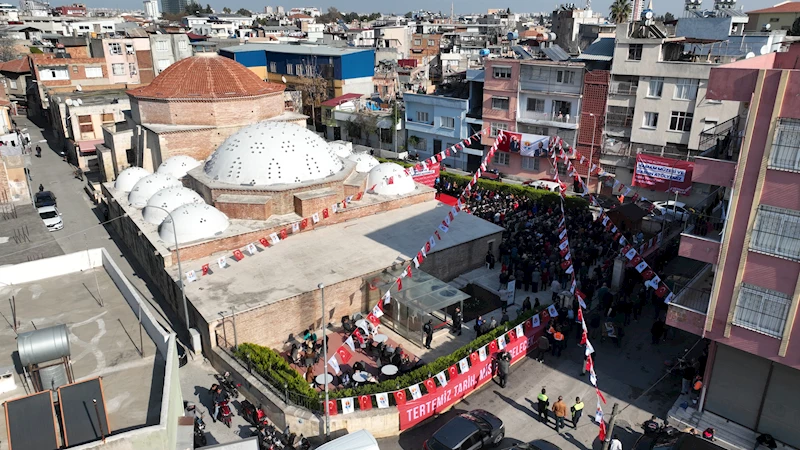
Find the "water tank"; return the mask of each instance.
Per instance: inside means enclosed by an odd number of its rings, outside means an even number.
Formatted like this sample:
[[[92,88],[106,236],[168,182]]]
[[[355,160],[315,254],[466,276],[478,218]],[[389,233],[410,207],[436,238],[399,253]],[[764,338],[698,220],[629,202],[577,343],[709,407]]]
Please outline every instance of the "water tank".
[[[18,352],[21,365],[26,366],[54,360],[70,355],[70,351],[68,335],[68,331],[65,324],[55,326],[19,334],[17,338],[18,344]]]
[[[486,56],[490,54],[490,50],[488,49],[481,49],[479,53],[480,56]]]
[[[519,36],[518,32],[508,32],[507,35],[507,39],[510,40],[515,40],[519,38]]]
[[[38,374],[43,392],[46,390],[52,390],[51,394],[53,401],[57,401],[58,398],[56,390],[60,387],[69,384],[69,380],[67,374],[65,365],[61,364],[56,364],[39,370]]]

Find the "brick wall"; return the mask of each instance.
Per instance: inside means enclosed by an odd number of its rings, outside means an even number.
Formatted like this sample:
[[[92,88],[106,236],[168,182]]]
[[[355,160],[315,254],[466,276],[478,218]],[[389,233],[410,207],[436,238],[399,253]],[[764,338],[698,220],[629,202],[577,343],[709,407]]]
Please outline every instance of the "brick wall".
[[[583,98],[580,121],[582,126],[578,129],[577,143],[576,148],[579,153],[592,160],[594,164],[599,164],[602,144],[610,75],[610,71],[600,70],[596,70],[585,73],[584,77]],[[579,175],[586,176],[590,165],[576,164]]]
[[[240,129],[240,125],[239,126],[227,127],[185,131],[170,133],[163,133],[158,135],[161,152],[161,162],[173,156],[180,155],[188,155],[198,160],[202,161],[209,157],[225,139]]]
[[[139,73],[140,84],[149,84],[155,77],[151,52],[150,50],[137,50],[136,53],[137,64]]]
[[[326,189],[306,192],[302,200],[299,195],[294,196],[294,209],[295,213],[302,217],[308,217],[326,208],[330,208],[334,204],[339,202],[347,195],[341,194],[336,190]],[[309,194],[317,194],[310,197]]]
[[[214,206],[230,218],[236,219],[259,220],[266,220],[273,215],[271,198],[264,196],[237,196],[223,195],[218,198]],[[235,198],[237,197],[244,197],[245,199]]]
[[[211,101],[171,101],[144,99],[138,99],[140,123],[187,125],[235,126],[242,126],[277,116],[283,113],[284,109],[283,92],[277,92],[258,97]]]

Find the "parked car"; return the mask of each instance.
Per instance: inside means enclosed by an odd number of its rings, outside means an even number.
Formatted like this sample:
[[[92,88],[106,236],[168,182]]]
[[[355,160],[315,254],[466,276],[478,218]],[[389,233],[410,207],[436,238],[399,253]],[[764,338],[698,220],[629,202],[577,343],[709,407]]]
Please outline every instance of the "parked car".
[[[57,206],[56,196],[50,191],[40,191],[42,192],[37,192],[34,198],[35,207],[39,208],[47,206]]]
[[[503,450],[561,450],[561,448],[554,444],[548,441],[544,440],[536,440],[529,443],[522,443],[518,444]]]
[[[663,433],[653,436],[644,435],[639,438],[634,445],[634,450],[722,450],[723,448],[700,436],[687,433],[680,433],[670,434]]]
[[[525,180],[522,184],[533,188],[546,190],[552,192],[560,193],[560,187],[559,183],[553,181],[541,180]]]
[[[317,447],[317,450],[380,450],[376,440],[368,430],[360,430],[341,437]]]
[[[63,229],[63,222],[61,218],[61,214],[55,206],[46,206],[38,208],[38,212],[46,227],[48,231],[55,231]]]
[[[452,419],[435,432],[423,445],[424,450],[476,450],[498,445],[504,437],[504,424],[498,417],[484,410],[477,409],[457,416]]]
[[[669,220],[687,221],[692,212],[686,207],[685,203],[671,200],[669,201],[657,201],[653,203],[658,211]]]
[[[483,171],[481,174],[480,178],[500,182],[502,182],[502,174],[496,169],[488,169],[490,170]]]

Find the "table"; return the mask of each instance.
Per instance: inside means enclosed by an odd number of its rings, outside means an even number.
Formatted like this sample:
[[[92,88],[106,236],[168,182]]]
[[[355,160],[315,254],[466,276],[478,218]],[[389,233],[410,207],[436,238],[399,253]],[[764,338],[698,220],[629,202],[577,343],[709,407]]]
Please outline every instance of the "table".
[[[378,343],[384,343],[388,341],[388,336],[383,334],[375,334],[377,335],[373,336],[373,340]]]
[[[323,386],[326,384],[332,383],[333,379],[332,375],[328,373],[324,374],[321,374],[316,376],[315,381],[317,385]]]
[[[367,381],[367,377],[365,373],[361,372],[357,372],[353,374],[352,379],[355,381],[359,383],[363,383]]]
[[[397,374],[399,370],[397,366],[390,364],[386,364],[388,365],[384,365],[381,369],[382,374],[386,375],[387,376],[393,376]]]

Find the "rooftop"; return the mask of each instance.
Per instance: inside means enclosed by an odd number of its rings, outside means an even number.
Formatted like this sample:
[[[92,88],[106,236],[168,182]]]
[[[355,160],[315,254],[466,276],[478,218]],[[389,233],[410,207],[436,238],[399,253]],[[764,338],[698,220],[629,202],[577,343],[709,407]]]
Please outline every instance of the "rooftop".
[[[779,3],[771,7],[755,10],[747,12],[747,14],[765,14],[774,13],[800,13],[800,2],[784,1],[786,2]]]
[[[0,261],[4,264],[15,264],[53,256],[63,255],[63,251],[55,240],[54,233],[48,232],[36,210],[30,203],[30,198],[19,199],[26,202],[23,206],[12,206],[8,204],[0,205]],[[19,159],[19,165],[23,164],[22,156],[16,157],[5,157],[7,165],[11,158]]]
[[[421,203],[329,226],[302,233],[268,249],[263,254],[237,262],[234,268],[218,270],[211,276],[203,277],[198,281],[186,285],[186,293],[199,312],[208,319],[216,319],[218,312],[235,306],[238,312],[272,303],[304,293],[316,290],[319,283],[330,285],[382,270],[400,261],[412,259],[424,243],[425,238],[439,224],[450,207],[434,200]],[[456,219],[460,223],[442,235],[433,252],[439,251],[492,234],[502,232],[502,228],[469,214],[460,214]],[[209,261],[230,252],[214,254]],[[383,196],[365,195],[364,199]],[[422,189],[430,189],[419,185],[416,194]]]
[[[245,52],[260,51],[319,56],[341,56],[370,51],[374,50],[371,48],[358,48],[336,47],[324,45],[302,44],[245,44],[237,46],[227,47],[221,50],[221,52],[236,53]]]
[[[363,97],[363,94],[349,93],[338,97],[333,98],[321,103],[322,106],[334,107],[339,105],[345,102],[349,101]]]
[[[597,61],[610,61],[612,60],[615,44],[615,38],[600,38],[587,47],[579,56],[575,58],[576,60]]]
[[[4,72],[19,73],[30,73],[30,66],[29,62],[27,58],[20,58],[0,63],[0,71]]]
[[[82,103],[81,105],[71,105],[70,108],[78,108],[81,106],[85,106],[105,104],[109,104],[114,103],[115,99],[118,102],[128,102],[128,99],[125,90],[121,89],[112,89],[110,90],[87,91],[63,93],[55,94],[55,95],[63,100],[70,99],[75,100],[80,99]]]

